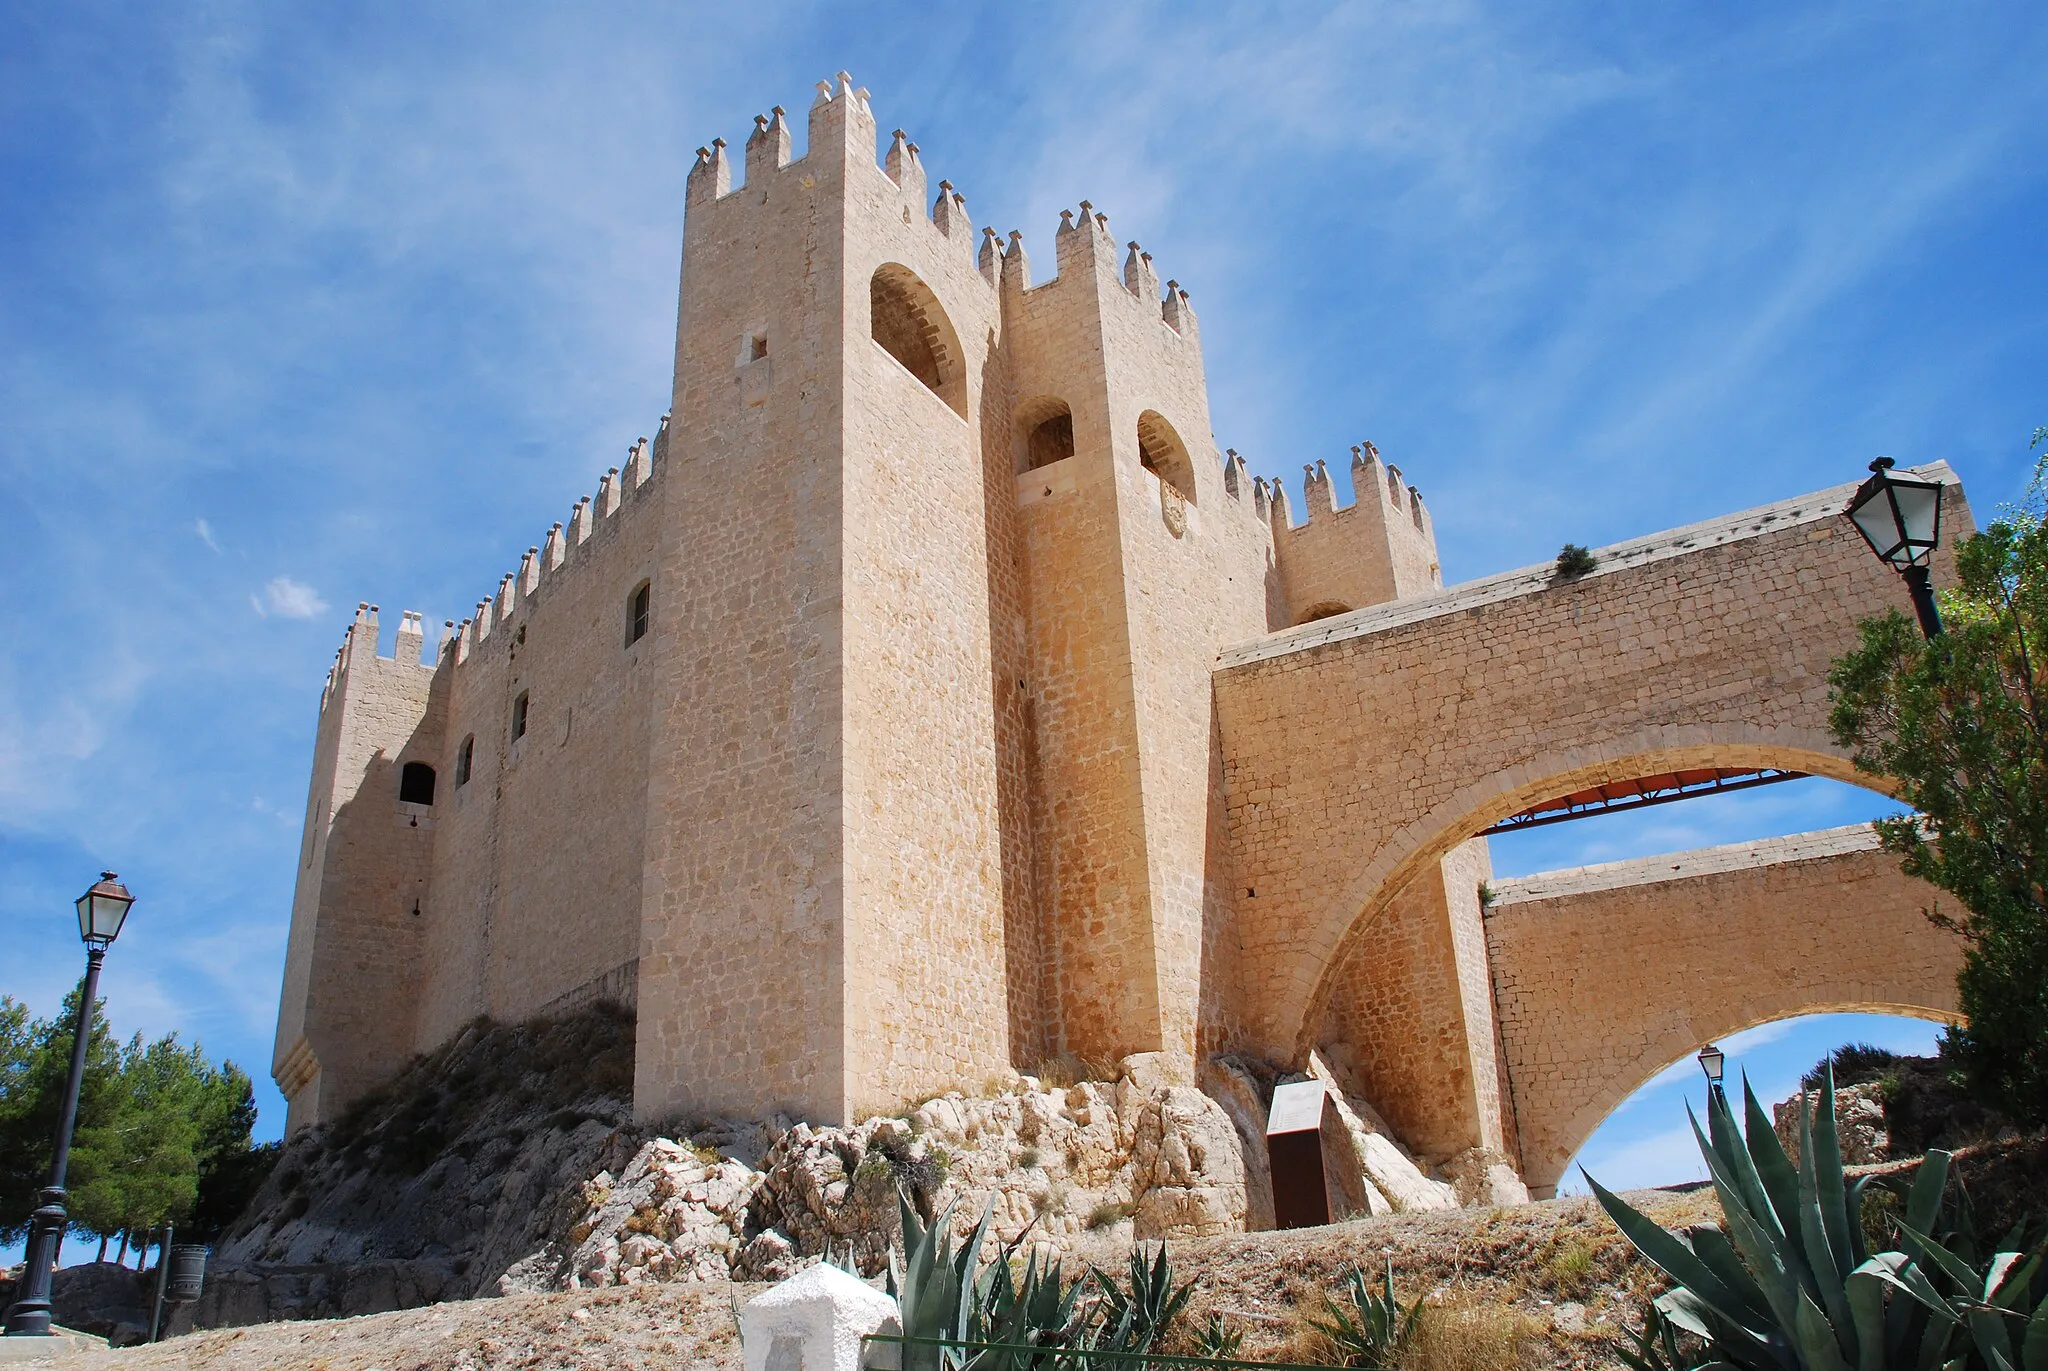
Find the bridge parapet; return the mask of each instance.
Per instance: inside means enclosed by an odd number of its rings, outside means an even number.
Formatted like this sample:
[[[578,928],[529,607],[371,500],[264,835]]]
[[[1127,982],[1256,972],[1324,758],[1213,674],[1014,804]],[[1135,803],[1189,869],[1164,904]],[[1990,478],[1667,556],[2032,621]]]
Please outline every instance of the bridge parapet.
[[[1227,648],[1218,655],[1217,669],[1226,670],[1554,589],[1559,583],[1554,564],[1546,562],[1333,616]],[[1853,482],[1596,549],[1597,567],[1573,583],[1587,582],[1791,528],[1839,521],[1860,484]],[[1901,471],[1941,483],[1960,495],[1959,478],[1944,460]]]

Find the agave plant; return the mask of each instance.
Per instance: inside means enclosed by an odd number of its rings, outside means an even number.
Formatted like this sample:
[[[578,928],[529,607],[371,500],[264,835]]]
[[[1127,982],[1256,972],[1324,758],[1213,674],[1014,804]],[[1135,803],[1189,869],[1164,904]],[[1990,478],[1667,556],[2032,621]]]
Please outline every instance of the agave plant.
[[[1802,1096],[1799,1163],[1792,1164],[1748,1082],[1744,1081],[1746,1129],[1739,1130],[1723,1093],[1710,1091],[1708,1131],[1687,1111],[1721,1205],[1727,1230],[1702,1224],[1678,1234],[1664,1229],[1586,1176],[1599,1202],[1641,1253],[1678,1285],[1655,1301],[1655,1313],[1627,1360],[1640,1371],[1679,1371],[1704,1366],[1769,1371],[2048,1371],[2048,1301],[2041,1248],[2001,1250],[1980,1265],[1973,1241],[1939,1240],[1951,1155],[1939,1150],[1926,1153],[1896,1224],[1901,1249],[1869,1253],[1860,1217],[1864,1181],[1845,1180],[1836,1130],[1833,1076],[1828,1070],[1811,1120]],[[1698,1357],[1683,1359],[1673,1326],[1705,1344]]]
[[[1148,1263],[1142,1246],[1134,1247],[1129,1257],[1129,1289],[1119,1289],[1114,1279],[1096,1267],[1090,1275],[1099,1292],[1092,1329],[1086,1339],[1089,1349],[1101,1352],[1145,1353],[1166,1334],[1193,1293],[1193,1280],[1175,1287],[1167,1247],[1161,1243],[1152,1262]]]
[[[990,1225],[992,1207],[986,1211],[964,1247],[955,1253],[951,1228],[952,1204],[936,1217],[928,1228],[921,1224],[908,1196],[899,1188],[898,1196],[903,1239],[900,1265],[897,1252],[891,1250],[887,1276],[887,1292],[897,1299],[903,1336],[901,1371],[944,1371],[964,1365],[964,1352],[929,1340],[966,1340],[975,1326],[976,1278],[980,1248]]]
[[[1391,1371],[1414,1330],[1423,1308],[1420,1300],[1404,1312],[1394,1294],[1392,1256],[1387,1257],[1381,1292],[1373,1294],[1361,1269],[1352,1267],[1342,1288],[1343,1299],[1324,1298],[1325,1314],[1308,1319],[1310,1326],[1330,1342],[1346,1366]]]
[[[1055,1258],[1040,1268],[1036,1251],[1028,1258],[1021,1277],[1012,1278],[1015,1243],[996,1261],[991,1264],[979,1287],[970,1341],[992,1345],[969,1361],[975,1371],[1028,1371],[1054,1365],[1059,1349],[1077,1332],[1075,1312],[1084,1281],[1064,1279],[1060,1261]]]
[[[1041,1267],[1035,1252],[1027,1260],[1021,1277],[1014,1275],[1013,1261],[1025,1238],[1022,1234],[982,1269],[979,1257],[992,1220],[992,1200],[964,1246],[954,1251],[951,1205],[927,1227],[921,1224],[910,1198],[898,1189],[903,1238],[901,1262],[892,1249],[886,1287],[898,1301],[903,1334],[910,1340],[903,1343],[902,1371],[1030,1371],[1050,1364],[1057,1349],[1076,1333],[1076,1307],[1083,1281],[1066,1279],[1057,1259]]]
[[[1241,1328],[1234,1324],[1222,1312],[1212,1312],[1206,1322],[1200,1326],[1195,1335],[1198,1354],[1204,1358],[1234,1360],[1240,1357],[1245,1334]]]

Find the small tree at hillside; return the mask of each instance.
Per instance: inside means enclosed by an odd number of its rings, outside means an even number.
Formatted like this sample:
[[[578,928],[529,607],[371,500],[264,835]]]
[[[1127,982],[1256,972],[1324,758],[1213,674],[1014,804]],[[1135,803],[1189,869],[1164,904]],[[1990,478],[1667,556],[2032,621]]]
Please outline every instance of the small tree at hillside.
[[[1956,912],[1932,911],[1936,921],[1960,931],[1967,944],[1957,991],[1966,1022],[1943,1035],[1942,1054],[1958,1065],[1974,1097],[2023,1124],[2048,1124],[2048,825],[2048,732],[2044,734],[2037,652],[2048,643],[2048,457],[2043,457],[2024,505],[1956,545],[1957,581],[1940,595],[1945,634],[1931,643],[1897,610],[1861,623],[1859,646],[1833,664],[1831,730],[1839,743],[1852,749],[1858,770],[1897,779],[1900,795],[1919,815],[1877,821],[1883,847],[1902,856],[1904,870],[1955,896]],[[2034,446],[2048,440],[2045,429],[2035,431]]]
[[[23,1239],[47,1177],[69,1071],[81,984],[67,996],[59,1013],[50,1020],[30,1019],[24,1005],[0,996],[0,1242]],[[111,1122],[120,1100],[120,1053],[104,1018],[102,1001],[94,1003],[77,1115],[74,1139]]]
[[[199,1216],[202,1240],[215,1236],[236,1216],[266,1175],[276,1150],[252,1148],[250,1138],[256,1115],[251,1080],[230,1062],[214,1068],[197,1045],[186,1047],[173,1034],[149,1043],[139,1035],[118,1047],[96,1012],[72,1151],[68,1206],[75,1228],[137,1241],[169,1219],[182,1225]],[[62,1014],[52,1021],[30,1020],[23,1005],[0,998],[0,1205],[0,1236],[20,1236],[46,1176],[70,1055],[75,991]]]

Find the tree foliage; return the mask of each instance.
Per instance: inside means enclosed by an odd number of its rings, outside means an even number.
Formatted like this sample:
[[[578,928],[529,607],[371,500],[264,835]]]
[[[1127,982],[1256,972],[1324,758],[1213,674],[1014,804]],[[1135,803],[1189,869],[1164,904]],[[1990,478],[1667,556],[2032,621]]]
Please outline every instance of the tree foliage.
[[[49,1020],[31,1019],[25,1005],[0,996],[0,1094],[0,1241],[15,1241],[26,1235],[30,1216],[45,1185],[69,1071],[81,985],[68,994],[58,1014]],[[74,1135],[74,1155],[78,1138],[109,1124],[119,1103],[120,1053],[104,1017],[102,1002],[95,1002],[91,1018],[85,1074],[82,1081]]]
[[[1927,642],[1912,621],[1896,611],[1862,622],[1858,647],[1835,662],[1829,677],[1835,692],[1830,729],[1862,771],[1895,779],[1899,797],[1919,813],[1877,821],[1883,847],[1902,856],[1903,870],[1954,896],[1955,908],[1930,913],[1967,940],[1957,991],[1965,1023],[1946,1032],[1941,1046],[1979,1101],[2024,1124],[2048,1124],[2048,835],[2048,741],[2037,696],[2037,652],[2048,640],[2048,521],[2043,520],[2048,458],[2042,459],[2026,504],[1956,544],[1956,582],[1939,596],[1945,634]]]
[[[251,1081],[232,1061],[213,1066],[198,1045],[184,1045],[175,1034],[148,1042],[139,1033],[125,1044],[116,1043],[96,1002],[67,1179],[72,1225],[101,1236],[140,1235],[169,1220],[202,1241],[226,1227],[264,1178],[276,1149],[250,1146],[256,1114]],[[25,1005],[0,996],[0,1240],[21,1238],[48,1170],[69,1069],[79,990],[74,988],[57,1017],[33,1020]]]

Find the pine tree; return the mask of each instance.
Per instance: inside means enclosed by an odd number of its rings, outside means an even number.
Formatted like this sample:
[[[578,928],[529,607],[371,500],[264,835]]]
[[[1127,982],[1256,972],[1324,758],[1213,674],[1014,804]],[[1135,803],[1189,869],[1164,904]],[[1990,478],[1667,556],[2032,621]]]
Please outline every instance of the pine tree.
[[[0,1242],[24,1238],[41,1189],[45,1186],[70,1066],[77,1009],[83,986],[82,980],[66,997],[59,1014],[50,1020],[29,1020],[26,1009],[10,999],[0,1002],[0,1112]],[[74,1137],[107,1124],[119,1106],[120,1056],[104,1017],[104,1001],[94,1002]]]
[[[278,1149],[250,1145],[256,1113],[252,1083],[231,1061],[214,1068],[198,1045],[184,1046],[175,1033],[149,1043],[140,1034],[117,1046],[97,1004],[67,1177],[71,1227],[139,1246],[151,1231],[172,1220],[203,1240],[224,1230],[260,1186]],[[0,996],[0,1240],[22,1237],[47,1171],[69,1065],[77,991],[55,1020],[33,1020],[20,1003]]]

